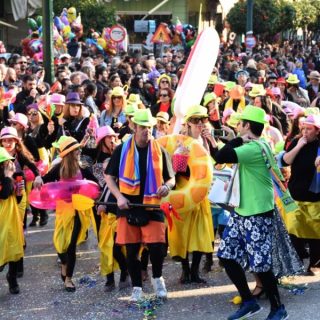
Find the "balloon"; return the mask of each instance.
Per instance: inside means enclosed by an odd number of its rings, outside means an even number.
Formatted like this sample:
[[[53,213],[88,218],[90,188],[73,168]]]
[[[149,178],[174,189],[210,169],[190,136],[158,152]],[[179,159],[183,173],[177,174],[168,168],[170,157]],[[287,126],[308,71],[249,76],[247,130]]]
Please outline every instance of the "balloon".
[[[36,21],[36,22],[39,28],[40,27],[42,26],[42,20],[43,20],[42,16],[37,16]]]
[[[66,16],[62,16],[61,19],[62,22],[65,26],[70,24],[69,23],[69,22]]]
[[[186,65],[179,81],[177,89],[175,94],[174,113],[177,119],[174,129],[175,134],[179,132],[181,124],[181,121],[185,115],[187,108],[193,105],[200,103],[212,70],[215,65],[219,50],[220,39],[215,29],[211,27],[203,30],[197,38],[197,40],[188,58]]]
[[[40,39],[34,39],[30,41],[29,44],[30,49],[35,53],[40,51],[42,46],[42,43]]]
[[[77,18],[76,8],[72,7],[70,7],[67,12],[67,17],[70,24]]]
[[[98,38],[97,40],[97,44],[100,46],[105,50],[107,45],[106,40],[102,38]]]
[[[47,172],[49,167],[47,163],[46,163],[41,160],[37,162],[36,165],[39,171],[41,176],[45,175]],[[29,168],[24,170],[24,174],[27,182],[32,181],[34,181],[35,177],[34,173],[33,173]]]
[[[71,29],[70,25],[66,25],[63,29],[63,36],[64,38],[68,38],[70,33],[71,33]]]
[[[63,45],[63,38],[59,35],[56,40],[55,43],[58,48],[61,48]]]
[[[59,17],[55,16],[57,17],[54,17],[54,24],[59,31],[61,31],[63,29],[64,25],[62,21]]]
[[[99,194],[99,186],[94,182],[87,180],[77,180],[72,179],[68,180],[48,183],[43,185],[41,189],[33,189],[29,195],[29,200],[30,204],[37,208],[42,209],[54,210],[56,207],[56,201],[61,200],[68,202],[72,202],[72,194],[81,194],[86,196],[92,199],[98,198]]]
[[[73,40],[71,39],[75,38],[75,34],[72,32],[70,32],[68,36],[69,40]]]
[[[36,31],[38,28],[37,22],[32,18],[28,18],[28,26],[32,31]]]
[[[35,60],[33,61],[40,62],[38,61],[43,61],[43,52],[37,52],[39,53],[35,53],[32,58]]]

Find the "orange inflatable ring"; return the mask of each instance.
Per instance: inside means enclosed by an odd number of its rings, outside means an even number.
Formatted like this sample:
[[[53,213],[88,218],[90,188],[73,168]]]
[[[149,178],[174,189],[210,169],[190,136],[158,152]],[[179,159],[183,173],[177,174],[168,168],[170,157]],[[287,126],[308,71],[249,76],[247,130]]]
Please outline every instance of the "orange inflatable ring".
[[[186,213],[192,211],[196,205],[202,201],[208,194],[211,184],[213,176],[213,169],[211,157],[202,145],[200,145],[198,141],[190,137],[182,135],[169,135],[158,138],[157,140],[168,152],[172,156],[178,145],[180,142],[182,144],[190,150],[188,162],[188,166],[190,170],[190,179],[185,181],[180,187],[179,183],[175,190],[171,190],[168,196],[162,199],[162,202],[170,202],[175,209],[180,213]]]

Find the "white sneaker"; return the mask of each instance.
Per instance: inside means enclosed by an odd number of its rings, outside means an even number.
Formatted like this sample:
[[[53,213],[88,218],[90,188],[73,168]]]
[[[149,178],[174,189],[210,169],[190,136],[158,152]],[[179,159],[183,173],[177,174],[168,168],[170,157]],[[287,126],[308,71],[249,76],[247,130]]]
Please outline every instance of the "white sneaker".
[[[165,283],[163,277],[159,277],[161,278],[153,278],[151,279],[154,290],[157,297],[160,298],[166,299],[167,297],[167,291],[165,285]]]
[[[130,302],[137,302],[142,299],[142,288],[140,287],[133,287],[132,293],[130,298]]]

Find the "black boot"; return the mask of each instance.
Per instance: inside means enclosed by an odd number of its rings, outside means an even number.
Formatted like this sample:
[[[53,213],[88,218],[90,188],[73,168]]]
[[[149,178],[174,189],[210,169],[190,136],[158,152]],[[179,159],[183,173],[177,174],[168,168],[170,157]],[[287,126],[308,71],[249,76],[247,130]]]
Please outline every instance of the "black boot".
[[[110,292],[115,289],[115,283],[114,274],[113,272],[109,274],[106,277],[107,280],[105,284],[105,292]]]
[[[13,276],[12,275],[11,277],[9,273],[7,273],[6,278],[8,282],[9,286],[9,292],[12,294],[19,294],[20,290],[19,286],[17,282],[17,278]]]
[[[42,226],[43,226],[47,225],[48,221],[48,215],[46,211],[47,210],[39,210],[40,212],[40,221],[39,225]]]
[[[17,278],[22,278],[24,273],[24,269],[23,258],[21,258],[17,263]]]
[[[193,253],[191,269],[191,276],[190,278],[192,283],[206,283],[206,281],[199,276],[199,267],[202,255],[202,252],[194,251]]]
[[[180,283],[182,284],[186,284],[190,283],[190,271],[189,262],[188,258],[186,259],[184,259],[181,261],[182,265],[182,273],[180,279]]]
[[[211,268],[213,264],[213,254],[211,253],[207,253],[206,255],[206,259],[203,266],[203,271],[208,273],[209,272],[211,271]]]
[[[38,215],[33,215],[32,221],[30,222],[29,227],[33,227],[37,225],[37,223],[39,220],[39,219]]]

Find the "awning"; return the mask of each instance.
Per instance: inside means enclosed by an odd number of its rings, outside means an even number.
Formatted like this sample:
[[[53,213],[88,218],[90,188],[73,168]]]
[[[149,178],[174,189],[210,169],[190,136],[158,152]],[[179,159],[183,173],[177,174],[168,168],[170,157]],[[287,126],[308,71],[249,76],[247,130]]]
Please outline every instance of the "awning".
[[[35,10],[42,7],[42,0],[11,0],[11,5],[13,16],[15,21],[24,19],[33,14],[34,14]]]

